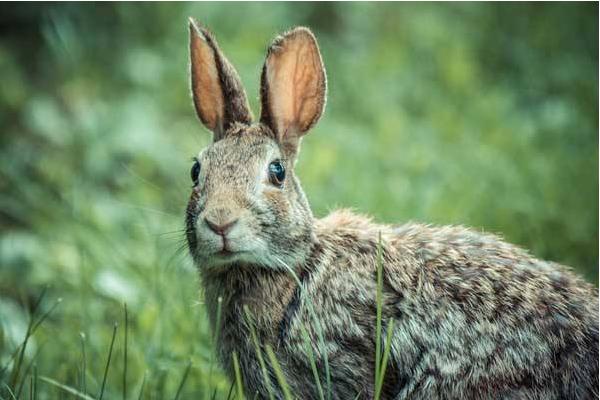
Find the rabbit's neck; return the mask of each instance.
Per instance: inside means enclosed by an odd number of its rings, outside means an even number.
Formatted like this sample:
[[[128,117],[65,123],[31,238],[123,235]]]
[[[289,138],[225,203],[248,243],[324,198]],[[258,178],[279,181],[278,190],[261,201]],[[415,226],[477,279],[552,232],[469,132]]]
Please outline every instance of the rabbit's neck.
[[[213,331],[220,330],[218,341],[227,341],[238,342],[241,337],[247,338],[248,322],[243,308],[247,308],[257,333],[262,341],[272,343],[276,340],[278,328],[285,315],[288,306],[297,291],[297,284],[293,277],[286,271],[276,271],[248,265],[234,265],[225,273],[215,276],[204,276],[205,296]]]
[[[263,352],[267,343],[276,349],[294,318],[301,291],[296,279],[288,270],[273,270],[257,266],[240,264],[231,266],[226,272],[216,275],[202,274],[205,293],[205,299],[213,332],[217,334],[217,346],[223,367],[233,378],[232,354],[235,350],[244,365],[255,365],[257,372],[260,367],[252,355],[256,353],[249,328],[248,319],[245,312],[245,307],[249,314]],[[308,256],[301,265],[297,265],[293,270],[300,281],[309,278],[322,253],[322,248],[318,241],[311,243],[311,249]]]

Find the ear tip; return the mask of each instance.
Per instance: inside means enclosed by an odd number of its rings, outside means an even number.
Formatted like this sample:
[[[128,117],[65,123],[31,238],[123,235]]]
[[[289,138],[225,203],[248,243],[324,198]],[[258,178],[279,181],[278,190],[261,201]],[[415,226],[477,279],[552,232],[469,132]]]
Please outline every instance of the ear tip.
[[[211,35],[209,31],[198,22],[195,18],[190,16],[189,18],[188,16],[188,24],[190,32],[191,35],[199,37],[205,41],[207,41],[207,39],[211,37]]]
[[[296,26],[286,32],[282,35],[285,38],[294,38],[299,36],[301,37],[308,38],[313,41],[316,42],[316,38],[311,29],[305,26]]]
[[[313,32],[312,31],[309,27],[303,26],[297,26],[293,28],[292,27],[291,32],[297,33],[306,34],[313,36],[314,36]]]
[[[189,18],[188,16],[188,24],[190,31],[194,31],[196,32],[200,31],[198,22],[197,21],[195,18],[190,16]]]
[[[298,42],[296,41],[307,43],[317,49],[317,52],[319,52],[318,48],[319,48],[317,40],[310,28],[303,26],[296,26],[276,36],[271,43],[267,51],[267,55],[279,52],[287,43]]]

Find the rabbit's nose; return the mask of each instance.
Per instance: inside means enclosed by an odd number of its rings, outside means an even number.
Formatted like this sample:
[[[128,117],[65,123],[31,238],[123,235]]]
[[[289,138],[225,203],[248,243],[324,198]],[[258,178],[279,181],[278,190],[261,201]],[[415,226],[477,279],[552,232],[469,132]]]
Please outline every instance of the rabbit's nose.
[[[236,218],[227,222],[215,221],[208,218],[210,217],[205,217],[204,219],[207,225],[211,230],[217,234],[222,236],[226,235],[229,230],[238,222],[238,219]]]

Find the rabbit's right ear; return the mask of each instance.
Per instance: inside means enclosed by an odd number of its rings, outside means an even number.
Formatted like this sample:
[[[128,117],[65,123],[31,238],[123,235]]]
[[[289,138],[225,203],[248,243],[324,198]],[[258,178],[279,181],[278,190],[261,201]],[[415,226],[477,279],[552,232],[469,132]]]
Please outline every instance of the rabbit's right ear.
[[[194,104],[198,115],[203,124],[214,133],[214,141],[220,140],[234,122],[249,124],[253,121],[245,92],[237,73],[233,67],[221,52],[216,41],[209,31],[197,24],[191,17],[189,21],[190,37],[191,85]]]
[[[309,29],[304,27],[298,27],[276,38],[269,48],[261,76],[261,123],[269,126],[290,156],[294,156],[300,139],[319,119],[325,107],[326,89],[326,75],[317,43],[315,37]]]

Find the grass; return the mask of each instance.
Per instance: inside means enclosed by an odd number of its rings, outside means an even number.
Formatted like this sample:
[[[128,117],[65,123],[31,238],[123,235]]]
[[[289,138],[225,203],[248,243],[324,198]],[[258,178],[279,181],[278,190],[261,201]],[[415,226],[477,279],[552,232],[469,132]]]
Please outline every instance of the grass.
[[[102,400],[105,394],[118,331],[118,323],[114,322],[110,343],[108,348],[102,381],[98,395],[94,397],[87,394],[86,379],[87,363],[85,334],[80,333],[81,358],[80,373],[80,391],[45,375],[38,378],[36,366],[30,374],[28,368],[24,374],[20,374],[28,342],[35,332],[62,300],[58,299],[50,309],[37,318],[35,314],[47,291],[43,290],[34,305],[24,342],[12,353],[16,359],[10,375],[9,383],[4,383],[5,393],[12,399],[18,399],[24,385],[28,382],[30,397],[35,399],[39,380],[77,398],[87,400]],[[383,263],[381,239],[381,233],[378,241],[376,262],[377,280],[375,297],[376,303],[376,363],[374,367],[375,379],[375,400],[380,398],[391,346],[393,330],[393,319],[388,322],[384,350],[381,351],[383,303]],[[244,314],[270,400],[275,397],[268,366],[263,356],[263,347],[257,335],[253,318],[247,306],[244,306]],[[287,266],[288,272],[292,274],[301,288],[304,303],[313,321],[318,340],[318,346],[322,352],[321,356],[326,366],[327,398],[332,396],[330,372],[328,367],[321,325],[317,317],[310,297],[304,292],[304,288],[294,272]],[[294,397],[272,347],[267,344],[264,348],[280,389],[285,400],[292,400]],[[121,385],[123,399],[127,398],[128,377],[127,373],[128,357],[129,315],[126,302],[123,306],[124,331],[123,336],[123,349]],[[301,333],[306,347],[308,359],[320,400],[325,398],[310,337],[306,326],[301,326]],[[244,386],[237,353],[233,351],[232,358],[235,375],[234,387],[237,399],[245,399]],[[191,358],[185,367],[173,399],[179,400],[193,365]],[[222,298],[219,296],[217,310],[217,328],[214,338],[218,337],[222,310]],[[145,372],[139,391],[138,400],[143,398],[147,375]],[[209,381],[212,376],[214,359],[214,352],[210,352]],[[8,365],[3,368],[3,373],[9,369]],[[207,386],[205,393],[209,392],[211,387]],[[12,389],[19,388],[16,394]],[[215,398],[216,390],[211,397]],[[18,378],[22,375],[20,384]]]
[[[376,336],[375,340],[376,344],[374,373],[375,377],[375,389],[374,400],[379,400],[380,398],[391,348],[394,323],[393,317],[387,323],[387,328],[383,353],[381,349],[383,316],[383,265],[382,240],[381,233],[379,231],[377,247],[376,268]]]
[[[283,396],[285,400],[293,400],[294,398],[291,392],[281,368],[274,352],[270,345],[266,345],[266,349],[267,355],[270,361],[275,373],[279,386],[283,392]]]
[[[113,351],[113,348],[116,336],[117,330],[118,325],[115,322],[113,329],[113,333],[109,349],[105,368],[99,395],[98,394],[98,399],[101,400],[103,399],[106,382],[107,380],[110,363]]]
[[[251,333],[251,337],[254,347],[259,363],[263,377],[263,381],[267,389],[269,398],[270,400],[274,400],[274,397],[271,379],[264,360],[263,355],[262,347],[259,341],[254,325],[253,319],[246,304],[244,306],[244,314]]]
[[[244,394],[243,385],[239,363],[237,355],[238,354],[234,351],[232,354],[235,376],[235,384],[237,396],[238,399],[241,400],[245,398]]]

